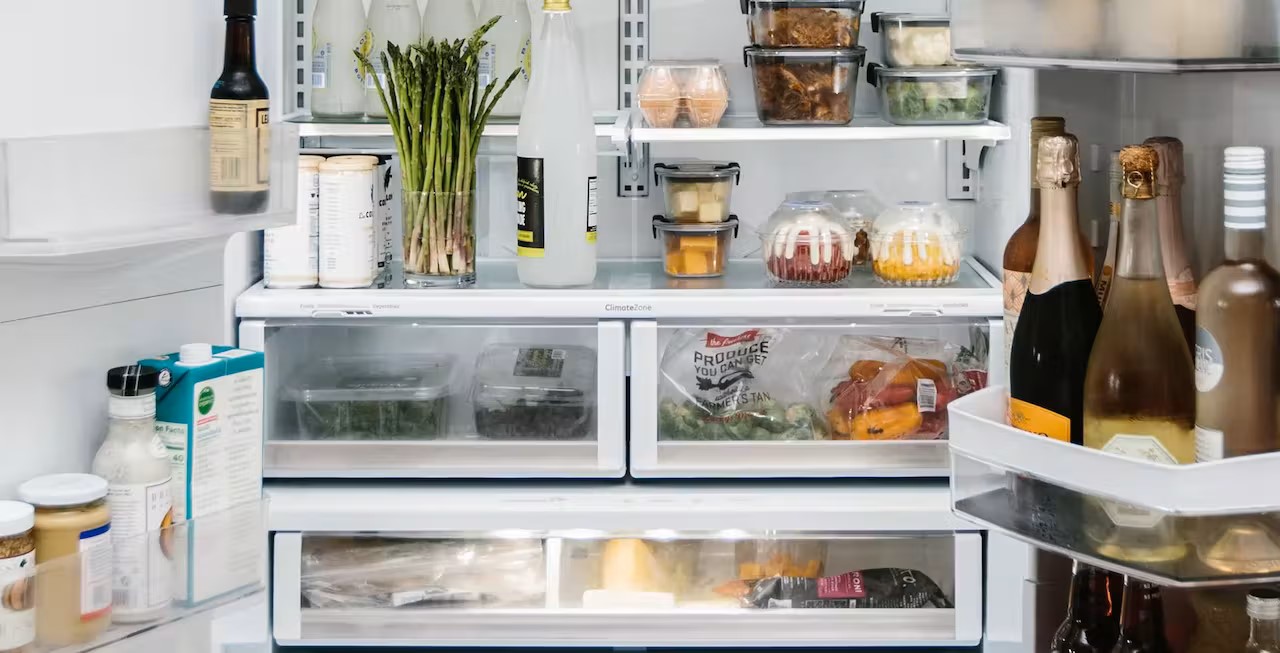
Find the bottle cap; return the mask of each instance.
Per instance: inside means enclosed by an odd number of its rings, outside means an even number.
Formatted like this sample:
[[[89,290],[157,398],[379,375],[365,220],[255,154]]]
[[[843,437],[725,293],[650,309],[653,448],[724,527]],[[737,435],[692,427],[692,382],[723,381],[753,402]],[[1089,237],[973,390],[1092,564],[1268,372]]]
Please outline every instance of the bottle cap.
[[[378,157],[369,155],[348,155],[344,156],[329,157],[319,165],[320,172],[362,172],[375,169],[379,163]]]
[[[1224,161],[1224,207],[1225,225],[1238,229],[1265,229],[1267,208],[1266,177],[1266,155],[1264,149],[1257,147],[1230,147],[1225,150]]]
[[[134,397],[154,392],[159,380],[159,371],[151,367],[135,365],[113,368],[107,373],[107,387],[113,394],[121,396]]]
[[[88,504],[105,498],[108,491],[108,482],[100,477],[89,474],[65,473],[42,476],[32,479],[19,486],[18,492],[21,499],[37,507],[62,507]]]
[[[1065,119],[1061,117],[1036,117],[1031,120],[1031,166],[1032,188],[1040,188],[1037,171],[1039,156],[1038,152],[1041,140],[1046,137],[1065,134]]]
[[[1247,598],[1246,608],[1248,616],[1253,619],[1268,620],[1275,620],[1280,619],[1280,592],[1272,589],[1262,588],[1251,590]]]
[[[303,155],[298,157],[298,166],[300,170],[316,170],[325,161],[325,157],[314,155]]]
[[[1159,167],[1156,178],[1158,196],[1164,196],[1172,192],[1180,192],[1185,180],[1184,145],[1178,138],[1164,136],[1150,138],[1144,141],[1144,145],[1150,146],[1156,151],[1159,161]]]
[[[1079,185],[1081,181],[1080,172],[1079,145],[1076,137],[1069,134],[1044,137],[1038,144],[1038,158],[1036,165],[1038,182],[1042,187],[1063,188]]]
[[[256,16],[256,0],[224,0],[224,16]]]
[[[543,7],[543,11],[571,11],[570,0],[544,0]]]
[[[179,363],[185,365],[201,365],[212,361],[212,345],[205,343],[192,343],[181,345],[179,352]]]
[[[1131,145],[1122,149],[1120,153],[1120,160],[1123,171],[1123,189],[1124,197],[1128,199],[1151,199],[1155,197],[1155,178],[1159,164],[1159,157],[1154,148],[1144,145]]]
[[[34,525],[34,509],[30,504],[17,501],[0,501],[0,537],[9,537],[22,534],[33,529]]]

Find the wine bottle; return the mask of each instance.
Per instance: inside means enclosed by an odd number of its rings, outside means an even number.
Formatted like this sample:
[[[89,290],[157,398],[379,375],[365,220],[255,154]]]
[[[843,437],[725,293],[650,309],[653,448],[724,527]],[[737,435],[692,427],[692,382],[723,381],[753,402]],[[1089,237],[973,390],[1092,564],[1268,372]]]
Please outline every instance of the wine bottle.
[[[224,69],[212,89],[209,102],[211,203],[215,213],[246,214],[261,212],[266,206],[269,195],[269,91],[256,69],[254,27],[257,0],[224,0],[225,36]]]
[[[1119,582],[1117,577],[1102,570],[1077,561],[1073,565],[1072,580],[1066,617],[1052,638],[1051,653],[1110,653],[1118,638],[1117,607],[1112,600],[1112,584]]]
[[[1124,196],[1117,272],[1090,359],[1085,383],[1084,442],[1087,447],[1161,463],[1176,464],[1195,462],[1194,425],[1195,394],[1193,365],[1166,285],[1159,241],[1155,180],[1159,160],[1155,150],[1147,146],[1124,147],[1120,156],[1124,177]],[[1108,501],[1093,501],[1094,513],[1086,521],[1086,531],[1103,555],[1119,559],[1152,562],[1178,560],[1186,554],[1186,544],[1162,513]]]
[[[1185,181],[1184,146],[1179,139],[1171,137],[1153,137],[1143,143],[1156,150],[1160,165],[1157,175],[1157,196],[1156,201],[1163,263],[1169,291],[1189,350],[1194,350],[1196,336],[1197,284],[1186,252],[1182,223],[1182,188]]]
[[[1105,309],[1115,271],[1116,261],[1116,254],[1119,244],[1119,231],[1121,212],[1123,202],[1122,183],[1122,170],[1119,160],[1119,150],[1112,151],[1108,177],[1108,186],[1110,198],[1109,205],[1109,223],[1107,247],[1096,285],[1097,292],[1100,304]]]
[[[1084,251],[1078,239],[1078,189],[1080,182],[1078,140],[1072,135],[1044,137],[1038,145],[1037,178],[1040,187],[1041,215],[1036,258],[1014,337],[1010,366],[1010,423],[1015,427],[1066,442],[1083,445],[1083,405],[1084,383],[1090,352],[1102,318]]]
[[[1111,653],[1168,653],[1170,647],[1164,632],[1163,603],[1159,588],[1148,583],[1125,577],[1124,584],[1119,637]]]

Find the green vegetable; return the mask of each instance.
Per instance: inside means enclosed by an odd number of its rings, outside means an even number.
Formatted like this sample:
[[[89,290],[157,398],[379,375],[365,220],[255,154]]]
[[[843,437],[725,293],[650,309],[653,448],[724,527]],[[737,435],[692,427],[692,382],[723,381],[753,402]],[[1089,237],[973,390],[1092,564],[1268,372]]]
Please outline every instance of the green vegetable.
[[[814,408],[805,404],[795,404],[785,407],[773,400],[762,400],[749,406],[714,414],[693,401],[678,403],[668,398],[659,403],[658,418],[659,439],[666,441],[780,441],[824,439],[827,433]]]
[[[975,122],[983,119],[986,115],[989,94],[986,85],[980,81],[964,82],[966,95],[962,98],[947,97],[956,91],[955,82],[936,82],[911,79],[893,79],[885,82],[885,100],[889,116],[896,122],[908,123],[925,122]]]

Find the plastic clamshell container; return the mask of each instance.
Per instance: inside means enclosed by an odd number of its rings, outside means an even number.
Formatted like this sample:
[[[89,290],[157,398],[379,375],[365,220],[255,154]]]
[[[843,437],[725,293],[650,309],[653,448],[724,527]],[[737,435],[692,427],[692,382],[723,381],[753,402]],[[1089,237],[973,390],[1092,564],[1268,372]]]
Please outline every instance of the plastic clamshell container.
[[[653,220],[653,232],[655,237],[663,240],[664,268],[667,275],[677,278],[705,278],[722,276],[725,271],[732,240],[737,235],[738,223],[736,216],[730,216],[727,221],[720,223],[702,223],[684,224],[676,223],[656,215]]]
[[[779,576],[784,577],[817,578],[822,577],[828,551],[826,542],[818,539],[804,540],[748,540],[735,543],[734,549],[738,578],[747,581]]]
[[[858,74],[865,59],[865,49],[860,47],[845,49],[768,49],[749,47],[744,50],[744,57],[752,69],[756,103],[759,120],[766,125],[846,125],[852,121]]]
[[[740,181],[741,168],[737,163],[721,162],[692,161],[676,163],[658,163],[653,167],[657,184],[665,187],[666,217],[677,223],[718,223],[727,221],[730,215],[731,196],[734,185]]]
[[[882,117],[888,122],[899,125],[943,125],[982,124],[988,120],[993,82],[998,71],[993,68],[970,66],[947,66],[924,68],[887,68],[871,63],[867,71],[868,82],[878,87]]]
[[[567,345],[500,344],[487,347],[479,357],[472,392],[477,434],[487,439],[580,440],[591,436],[596,391],[596,352],[587,347]]]
[[[925,202],[903,202],[883,213],[873,224],[870,236],[873,272],[878,280],[889,285],[906,286],[938,286],[947,285],[955,281],[960,271],[965,231],[942,205]]]
[[[858,45],[865,0],[741,0],[743,11],[749,15],[749,33],[751,44],[765,48],[851,48]]]
[[[856,251],[855,234],[835,208],[829,202],[816,200],[788,200],[781,205],[758,233],[762,246],[761,251],[770,280],[777,284],[807,286],[835,286],[843,284],[852,273],[854,256]]]
[[[729,101],[729,88],[726,74],[717,60],[692,60],[688,61],[655,61],[648,64],[640,78],[637,93],[638,104],[649,125],[656,128],[690,127],[699,128],[715,128],[727,110]]]
[[[814,200],[829,202],[846,222],[855,235],[855,252],[853,262],[855,266],[864,266],[870,264],[870,256],[869,233],[874,220],[886,209],[886,205],[873,192],[866,190],[834,190],[791,193],[787,195],[787,200]]]
[[[402,355],[404,354],[321,358],[303,369],[298,385],[286,389],[286,397],[296,405],[298,424],[302,439],[321,440],[425,440],[446,437],[448,427],[448,409],[454,365],[452,356],[440,354]]]
[[[942,15],[926,15],[876,12],[871,15],[872,31],[881,34],[884,60],[889,67],[930,67],[956,65],[952,49],[950,17]]]

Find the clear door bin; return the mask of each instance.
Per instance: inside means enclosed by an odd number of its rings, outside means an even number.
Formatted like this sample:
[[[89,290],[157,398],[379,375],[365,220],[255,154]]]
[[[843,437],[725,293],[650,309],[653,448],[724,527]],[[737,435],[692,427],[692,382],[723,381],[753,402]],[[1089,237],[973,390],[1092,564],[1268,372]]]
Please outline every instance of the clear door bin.
[[[477,433],[484,438],[497,439],[570,440],[584,439],[591,434],[591,419],[595,405],[597,352],[587,347],[549,344],[542,346],[502,344],[489,347],[479,358],[473,390],[473,400]]]
[[[1280,580],[1280,492],[1274,481],[1280,453],[1189,465],[1168,465],[1119,456],[1034,435],[1006,425],[1007,391],[997,386],[953,403],[951,409],[951,453],[955,510],[964,518],[1023,540],[1035,546],[1158,584],[1194,587]]]
[[[454,362],[451,357],[442,355],[397,356],[389,355],[321,358],[300,373],[299,384],[286,390],[287,399],[295,404],[301,439],[318,440],[397,440],[436,439],[446,435]]]

